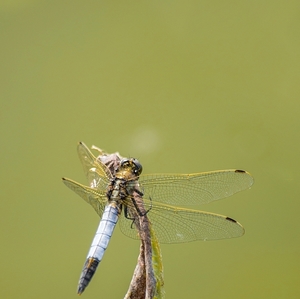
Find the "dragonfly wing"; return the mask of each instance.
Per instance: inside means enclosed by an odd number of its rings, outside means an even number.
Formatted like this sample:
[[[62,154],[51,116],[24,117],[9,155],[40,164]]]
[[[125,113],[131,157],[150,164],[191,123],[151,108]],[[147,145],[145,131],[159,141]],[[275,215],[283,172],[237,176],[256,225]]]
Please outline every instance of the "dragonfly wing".
[[[120,218],[119,216],[119,226],[123,234],[133,239],[140,239],[139,236],[138,232],[136,228],[133,223],[133,219],[127,219],[123,214]]]
[[[72,180],[67,178],[63,178],[63,183],[72,190],[85,200],[88,203],[93,207],[99,216],[102,216],[105,206],[107,202],[107,198],[105,192],[103,191],[85,186]]]
[[[253,178],[248,172],[241,170],[224,170],[220,171],[216,171],[191,174],[164,174],[142,175],[139,180],[145,199],[151,198],[158,202],[175,205],[188,205],[209,203],[209,202],[230,196],[240,191],[250,188],[253,183]]]
[[[153,202],[153,206],[147,215],[159,242],[164,243],[176,243],[189,242],[199,240],[211,240],[224,239],[243,236],[244,232],[244,228],[237,221],[225,216],[201,211],[174,207]],[[120,217],[120,227],[123,233],[132,238],[139,238],[136,230],[132,225],[132,220],[127,219],[124,217]],[[150,207],[151,203],[146,200],[144,205]]]
[[[93,154],[83,142],[79,142],[77,149],[79,158],[81,162],[85,173],[88,178],[89,182],[90,183],[91,183],[90,178],[90,170],[94,168],[94,172],[98,174],[99,177],[106,178],[110,178],[111,174],[109,170],[105,165],[101,163],[99,159],[96,158]]]
[[[90,185],[91,188],[95,188],[99,190],[107,190],[107,188],[110,182],[107,177],[102,176],[101,171],[99,174],[99,169],[94,167],[90,169],[89,170],[87,174],[88,181]]]

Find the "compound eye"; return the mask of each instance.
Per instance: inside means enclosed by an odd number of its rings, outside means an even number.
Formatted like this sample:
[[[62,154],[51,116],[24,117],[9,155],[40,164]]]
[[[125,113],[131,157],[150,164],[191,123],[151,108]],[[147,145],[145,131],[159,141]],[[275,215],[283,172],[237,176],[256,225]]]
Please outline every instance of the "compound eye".
[[[135,168],[134,172],[136,175],[140,175],[142,171],[142,166],[138,160],[137,159],[133,159],[133,164],[134,162]]]
[[[124,160],[123,158],[120,162],[120,166],[124,166],[129,163],[129,159],[124,158]]]

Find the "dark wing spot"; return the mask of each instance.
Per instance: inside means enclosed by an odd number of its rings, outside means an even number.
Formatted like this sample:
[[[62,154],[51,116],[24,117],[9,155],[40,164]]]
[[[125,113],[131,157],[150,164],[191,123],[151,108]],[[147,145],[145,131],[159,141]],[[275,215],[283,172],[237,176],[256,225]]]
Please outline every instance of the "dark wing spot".
[[[237,223],[237,221],[229,217],[226,217],[226,219],[235,223]]]
[[[235,170],[236,173],[247,173],[243,170],[237,170],[239,169]]]

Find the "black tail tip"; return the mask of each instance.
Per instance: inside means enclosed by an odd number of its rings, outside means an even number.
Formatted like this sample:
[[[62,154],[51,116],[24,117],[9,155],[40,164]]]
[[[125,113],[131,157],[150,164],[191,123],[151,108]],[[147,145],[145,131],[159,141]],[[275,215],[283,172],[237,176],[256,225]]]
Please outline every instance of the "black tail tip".
[[[80,286],[77,291],[77,294],[80,296],[83,292],[85,289],[85,287]]]

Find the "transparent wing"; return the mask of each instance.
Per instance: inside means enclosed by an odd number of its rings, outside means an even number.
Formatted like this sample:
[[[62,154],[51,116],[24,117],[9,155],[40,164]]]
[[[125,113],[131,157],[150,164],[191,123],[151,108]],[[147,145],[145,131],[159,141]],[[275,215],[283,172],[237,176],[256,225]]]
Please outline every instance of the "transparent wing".
[[[162,243],[175,243],[188,242],[198,240],[213,240],[230,238],[242,236],[244,233],[244,228],[237,221],[225,216],[201,211],[174,207],[158,203],[153,202],[153,206],[147,215],[149,218],[158,240]],[[138,238],[137,230],[133,227],[132,220],[120,216],[120,227],[122,232],[129,237],[136,239]],[[131,203],[127,202],[128,209],[134,209]],[[146,200],[145,203],[145,207],[149,207],[151,203]]]
[[[212,201],[227,197],[235,193],[249,188],[253,183],[253,178],[248,172],[241,170],[223,170],[221,171],[216,171],[191,174],[164,174],[142,175],[139,180],[143,194],[144,192],[144,199],[152,198],[155,201],[168,204],[177,205],[191,205],[208,203]]]
[[[98,215],[101,217],[106,204],[107,204],[107,199],[105,191],[100,190],[88,187],[67,178],[63,178],[63,183],[72,190],[76,193],[94,208]]]
[[[111,174],[108,168],[98,160],[97,159],[83,142],[79,142],[77,149],[79,158],[82,164],[84,171],[85,175],[87,176],[89,180],[91,179],[90,174],[90,170],[94,168],[94,175],[97,175],[98,177],[105,178],[108,180],[111,176]],[[91,183],[90,180],[89,183]]]

